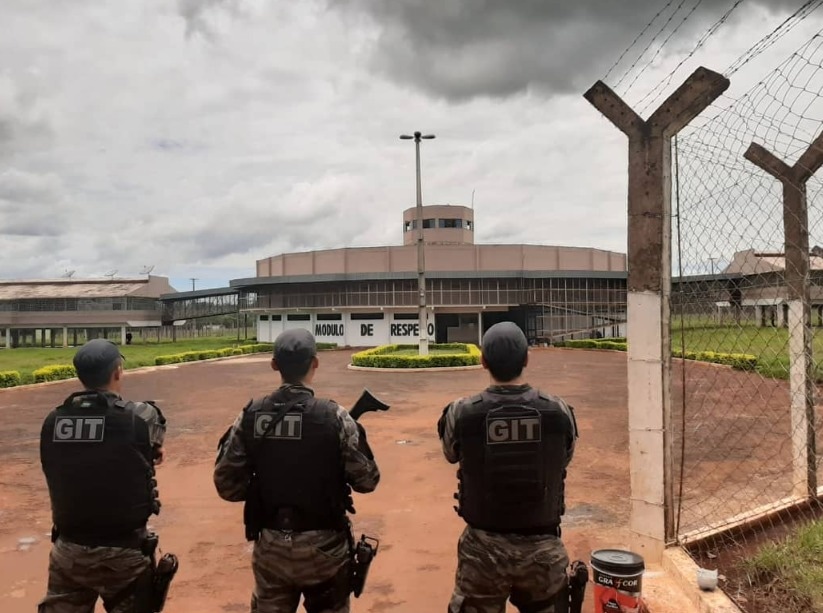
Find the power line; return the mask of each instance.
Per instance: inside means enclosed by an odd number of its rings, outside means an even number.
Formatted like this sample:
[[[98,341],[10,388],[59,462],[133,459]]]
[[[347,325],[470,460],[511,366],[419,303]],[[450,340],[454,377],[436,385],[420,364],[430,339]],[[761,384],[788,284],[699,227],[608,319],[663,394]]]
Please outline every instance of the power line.
[[[637,43],[649,29],[661,14],[670,7],[674,0],[669,0],[666,4],[652,19],[643,29],[640,33],[622,53],[608,71],[602,80],[605,82],[614,70],[628,53]]]
[[[639,101],[638,106],[640,105],[653,95],[658,94],[646,106],[640,109],[641,114],[650,106],[656,103],[662,95],[664,90],[670,84],[673,77],[678,70],[689,60],[693,57],[696,53],[722,25],[724,25],[731,15],[745,0],[735,0],[733,5],[713,24],[708,29],[698,41],[695,46],[685,58],[663,79],[647,94]]]

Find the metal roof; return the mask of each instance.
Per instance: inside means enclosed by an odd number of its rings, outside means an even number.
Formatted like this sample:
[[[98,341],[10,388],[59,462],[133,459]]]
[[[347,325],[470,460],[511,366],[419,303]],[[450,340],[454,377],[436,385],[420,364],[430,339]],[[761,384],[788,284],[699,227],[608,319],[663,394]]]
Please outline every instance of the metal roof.
[[[73,280],[69,279],[0,281],[0,300],[43,299],[66,298],[91,298],[124,297],[147,288],[149,280],[145,278],[138,279],[99,279]]]
[[[404,280],[417,279],[417,272],[396,272],[344,273],[266,277],[256,277],[231,280],[230,285],[234,288],[250,288],[262,286],[301,283],[316,283],[342,281]],[[469,271],[449,272],[435,271],[426,273],[426,279],[482,279],[505,278],[586,278],[627,279],[628,273],[624,271],[593,271],[589,270],[577,271],[568,270],[536,271]]]

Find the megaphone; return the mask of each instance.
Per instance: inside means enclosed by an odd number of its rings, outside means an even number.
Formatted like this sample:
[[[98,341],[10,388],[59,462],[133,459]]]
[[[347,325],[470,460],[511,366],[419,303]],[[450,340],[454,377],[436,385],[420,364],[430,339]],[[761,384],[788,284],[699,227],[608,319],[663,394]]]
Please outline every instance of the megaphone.
[[[377,398],[367,389],[364,389],[362,394],[349,411],[349,413],[355,421],[364,413],[374,411],[386,411],[391,407]]]

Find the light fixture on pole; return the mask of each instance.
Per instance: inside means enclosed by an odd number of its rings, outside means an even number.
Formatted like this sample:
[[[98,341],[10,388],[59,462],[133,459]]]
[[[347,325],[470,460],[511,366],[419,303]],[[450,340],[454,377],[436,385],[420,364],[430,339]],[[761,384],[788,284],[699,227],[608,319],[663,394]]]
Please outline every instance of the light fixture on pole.
[[[423,220],[420,157],[420,139],[435,139],[434,135],[423,135],[418,130],[412,135],[401,135],[399,139],[408,140],[414,140],[416,153],[416,183],[417,201],[416,205],[417,215],[417,240],[418,272],[419,314],[418,321],[419,343],[419,355],[428,355],[428,336],[426,306],[426,291]]]

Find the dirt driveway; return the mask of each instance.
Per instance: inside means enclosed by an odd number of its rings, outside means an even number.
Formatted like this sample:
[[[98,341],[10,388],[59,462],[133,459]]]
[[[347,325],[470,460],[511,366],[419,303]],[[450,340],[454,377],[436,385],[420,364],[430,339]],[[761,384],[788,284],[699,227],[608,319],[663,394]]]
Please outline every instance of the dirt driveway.
[[[355,497],[357,513],[353,518],[357,537],[363,532],[381,539],[381,550],[372,568],[365,595],[353,602],[353,611],[412,613],[444,611],[451,592],[456,560],[456,542],[464,525],[454,512],[455,470],[442,457],[434,425],[444,405],[454,397],[478,391],[488,383],[484,370],[432,374],[347,371],[350,351],[322,352],[317,391],[349,406],[365,386],[392,406],[390,412],[363,416],[383,477],[375,494]],[[252,394],[264,394],[276,384],[265,355],[126,373],[125,396],[136,399],[149,398],[159,402],[169,419],[166,462],[158,469],[163,511],[152,523],[161,536],[161,548],[177,553],[182,562],[165,611],[171,612],[247,612],[251,583],[249,544],[244,540],[241,505],[224,502],[216,495],[211,479],[216,442]],[[572,557],[588,560],[591,550],[602,547],[630,547],[626,532],[629,480],[628,476],[625,353],[535,349],[527,372],[532,383],[566,398],[576,409],[581,438],[567,485],[568,513],[564,520],[564,540]],[[32,612],[45,589],[50,519],[47,493],[38,458],[38,432],[45,413],[76,387],[76,381],[0,392],[0,609],[4,613]],[[20,540],[36,538],[30,546]]]

